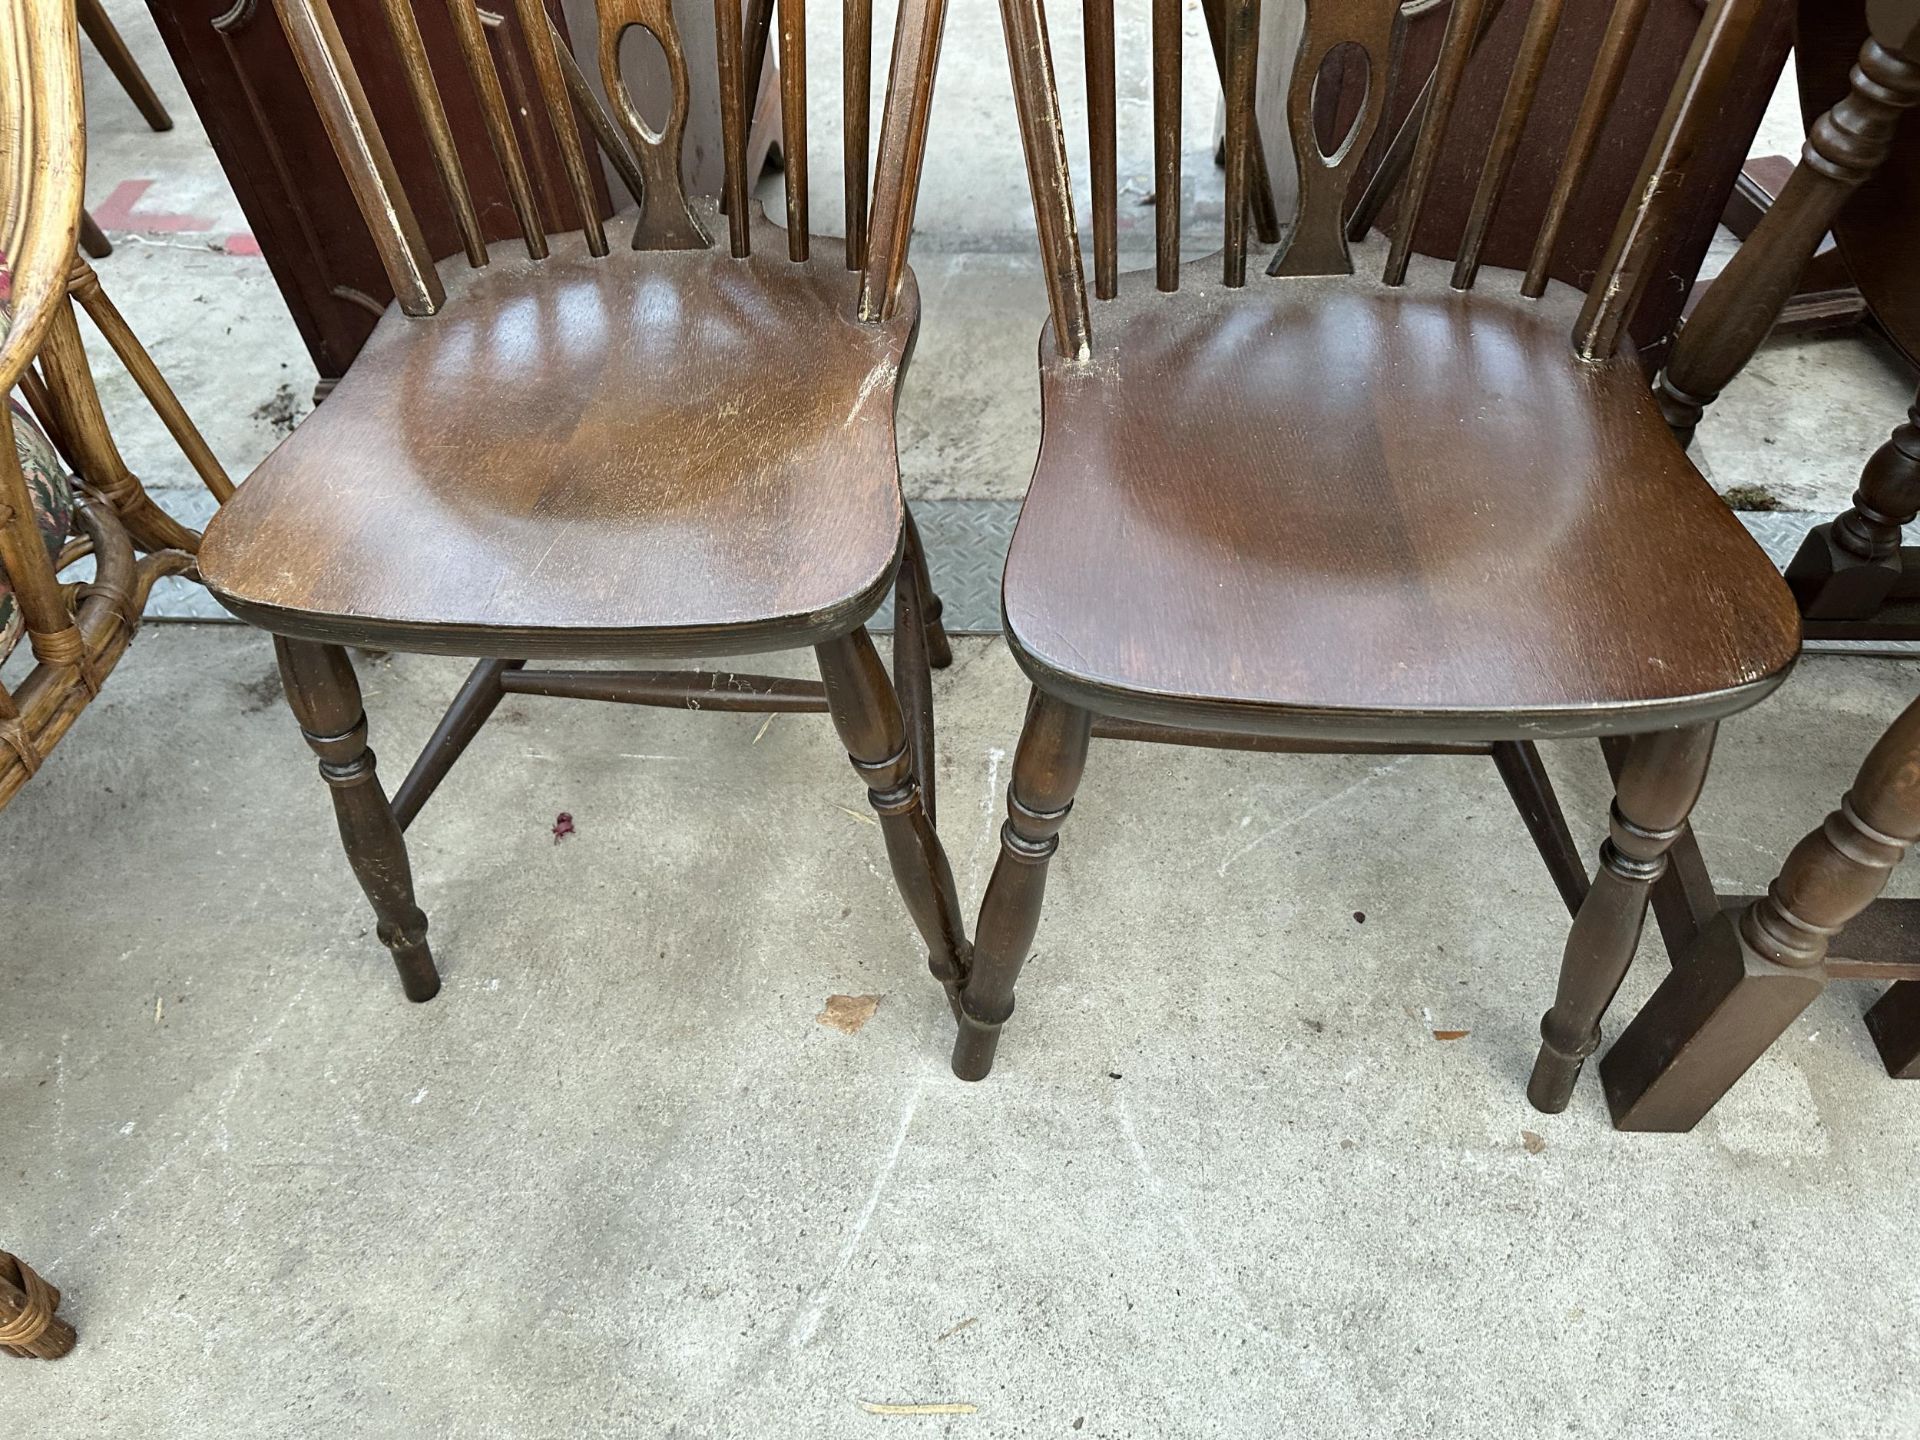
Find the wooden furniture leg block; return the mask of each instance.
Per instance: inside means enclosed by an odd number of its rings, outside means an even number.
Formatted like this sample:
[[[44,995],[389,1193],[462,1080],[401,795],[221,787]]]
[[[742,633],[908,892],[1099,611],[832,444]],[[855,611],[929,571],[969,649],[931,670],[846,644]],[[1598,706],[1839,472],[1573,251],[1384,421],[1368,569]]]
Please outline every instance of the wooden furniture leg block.
[[[1894,984],[1868,1012],[1865,1018],[1870,1033],[1890,1076],[1894,1078],[1920,1078],[1920,981],[1904,981]]]
[[[62,1298],[58,1289],[40,1278],[30,1267],[8,1252],[0,1251],[0,1351],[21,1358],[59,1359],[73,1348],[77,1337],[73,1327],[55,1314]]]
[[[1768,891],[1739,914],[1715,916],[1600,1064],[1615,1125],[1625,1130],[1690,1130],[1825,987],[1830,941],[1874,900],[1920,830],[1920,703],[1916,700],[1895,720],[1871,750],[1840,806],[1793,848]],[[1920,1059],[1920,1008],[1902,995],[1871,1025],[1894,1074]]]

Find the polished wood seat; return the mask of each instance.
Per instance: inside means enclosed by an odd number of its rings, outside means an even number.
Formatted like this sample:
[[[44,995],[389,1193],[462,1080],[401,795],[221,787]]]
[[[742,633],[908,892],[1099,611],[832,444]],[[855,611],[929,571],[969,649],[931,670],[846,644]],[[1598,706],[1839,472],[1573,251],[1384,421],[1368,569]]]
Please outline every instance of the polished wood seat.
[[[201,573],[228,607],[280,635],[476,655],[721,653],[813,644],[857,626],[878,606],[897,569],[904,523],[893,430],[893,390],[918,320],[911,275],[884,325],[856,318],[860,273],[847,270],[840,242],[817,239],[805,264],[789,262],[780,232],[761,221],[753,255],[737,261],[722,250],[616,251],[593,259],[578,234],[555,237],[545,261],[503,241],[483,270],[445,262],[446,310],[429,325],[391,309],[338,389],[253,473],[208,534]]]
[[[1797,615],[1768,558],[1693,467],[1665,423],[1631,353],[1598,364],[1578,359],[1565,340],[1582,297],[1557,284],[1538,302],[1518,295],[1519,277],[1486,270],[1471,293],[1422,282],[1440,263],[1417,259],[1403,289],[1335,276],[1234,290],[1220,285],[1218,259],[1186,265],[1176,297],[1135,285],[1102,306],[1089,359],[1069,359],[1043,344],[1044,438],[1031,489],[1013,540],[1003,589],[1007,632],[1024,667],[1053,693],[1109,716],[1273,734],[1389,740],[1455,735],[1487,740],[1616,731],[1629,711],[1637,724],[1693,724],[1743,708],[1780,679],[1798,652]]]

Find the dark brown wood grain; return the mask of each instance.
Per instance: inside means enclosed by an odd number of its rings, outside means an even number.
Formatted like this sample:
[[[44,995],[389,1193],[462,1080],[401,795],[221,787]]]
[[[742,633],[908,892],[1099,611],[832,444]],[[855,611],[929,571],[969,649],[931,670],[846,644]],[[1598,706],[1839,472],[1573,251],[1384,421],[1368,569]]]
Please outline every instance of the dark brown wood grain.
[[[283,635],[471,655],[635,654],[656,647],[709,653],[818,642],[869,615],[891,582],[903,532],[890,398],[918,316],[911,282],[893,319],[881,326],[855,318],[860,277],[846,270],[838,241],[821,239],[803,266],[786,260],[778,231],[762,219],[751,259],[736,262],[721,251],[635,252],[619,244],[606,260],[590,258],[577,235],[555,236],[546,262],[499,242],[485,270],[446,262],[446,312],[427,324],[390,314],[333,395],[249,479],[203,549],[203,574],[228,608]]]
[[[1490,738],[1599,733],[1710,720],[1753,703],[1782,679],[1798,650],[1798,618],[1772,566],[1675,445],[1631,357],[1596,366],[1576,359],[1566,341],[1575,296],[1557,286],[1539,303],[1483,282],[1467,295],[1447,288],[1445,265],[1418,257],[1404,291],[1361,277],[1275,281],[1237,297],[1190,265],[1177,300],[1134,289],[1102,308],[1089,362],[1045,359],[1043,449],[1008,561],[1003,603],[1010,641],[1031,675],[1075,703],[1137,719],[1293,734],[1410,740],[1450,733]]]

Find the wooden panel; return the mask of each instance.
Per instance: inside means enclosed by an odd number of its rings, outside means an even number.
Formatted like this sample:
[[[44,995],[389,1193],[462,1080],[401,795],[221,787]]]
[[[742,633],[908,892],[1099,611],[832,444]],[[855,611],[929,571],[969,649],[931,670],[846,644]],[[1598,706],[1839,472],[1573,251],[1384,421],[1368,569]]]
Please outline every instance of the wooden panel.
[[[255,0],[150,0],[150,10],[320,374],[337,379],[358,352],[391,296],[387,278],[270,4]],[[426,131],[417,118],[400,57],[392,45],[380,0],[333,0],[333,10],[433,256],[462,254],[461,231],[441,189]],[[444,5],[421,3],[414,7],[486,239],[495,240],[519,235],[504,184],[485,138],[478,102],[465,77]],[[574,207],[563,193],[538,194],[544,226],[557,231],[570,225]],[[565,176],[559,154],[543,126],[537,134],[547,162],[537,173]],[[522,50],[517,28],[509,26],[503,43]],[[608,207],[607,187],[596,178],[597,199]],[[559,18],[559,0],[547,0],[549,11]]]

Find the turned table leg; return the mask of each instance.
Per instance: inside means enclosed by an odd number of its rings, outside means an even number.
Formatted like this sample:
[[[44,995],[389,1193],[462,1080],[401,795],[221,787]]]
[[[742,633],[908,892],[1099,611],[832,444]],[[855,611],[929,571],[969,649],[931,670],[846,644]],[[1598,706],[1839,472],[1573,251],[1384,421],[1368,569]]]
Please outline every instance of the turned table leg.
[[[1723,913],[1707,926],[1601,1062],[1600,1069],[1616,1126],[1632,1130],[1684,1131],[1692,1128],[1822,990],[1830,939],[1880,893],[1892,869],[1920,835],[1920,701],[1915,701],[1872,748],[1839,808],[1794,847],[1767,893],[1736,917]]]

